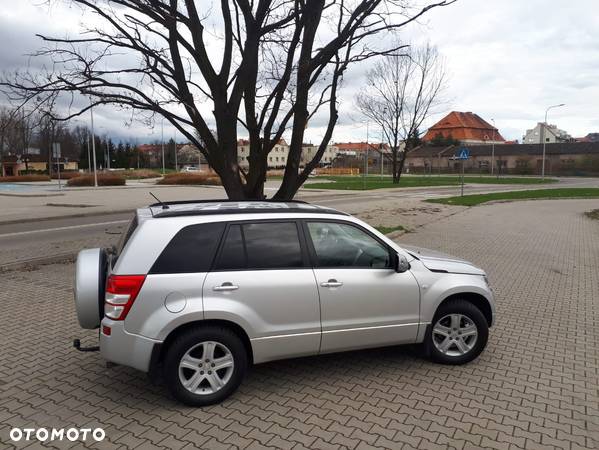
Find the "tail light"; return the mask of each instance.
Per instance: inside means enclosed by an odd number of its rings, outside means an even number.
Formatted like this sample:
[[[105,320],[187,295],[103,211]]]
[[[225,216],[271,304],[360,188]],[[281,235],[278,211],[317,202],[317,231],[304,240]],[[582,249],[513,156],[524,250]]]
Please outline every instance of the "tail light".
[[[133,304],[145,280],[145,275],[110,275],[107,281],[104,312],[107,317],[113,320],[124,320]]]

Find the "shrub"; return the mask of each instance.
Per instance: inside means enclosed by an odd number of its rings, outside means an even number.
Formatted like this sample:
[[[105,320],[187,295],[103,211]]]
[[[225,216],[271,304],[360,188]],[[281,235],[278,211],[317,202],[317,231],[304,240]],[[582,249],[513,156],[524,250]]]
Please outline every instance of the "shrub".
[[[0,182],[27,182],[46,181],[50,181],[50,177],[46,175],[22,175],[20,176],[12,176],[0,177]]]
[[[126,180],[122,175],[118,174],[106,174],[102,173],[97,175],[98,185],[101,186],[122,186],[126,184]],[[94,178],[93,174],[89,175],[83,175],[69,179],[67,183],[68,186],[94,186]]]
[[[124,173],[124,176],[128,179],[141,179],[156,178],[160,178],[161,174],[155,171],[147,169],[140,169],[138,170],[130,170]]]
[[[217,174],[210,172],[205,173],[175,173],[167,174],[160,180],[156,183],[163,185],[221,185],[221,181]]]
[[[74,171],[68,171],[66,172],[61,172],[60,175],[60,179],[63,180],[69,180],[73,178],[78,177],[82,175],[80,172]],[[58,173],[53,171],[52,175],[52,179],[58,179]]]

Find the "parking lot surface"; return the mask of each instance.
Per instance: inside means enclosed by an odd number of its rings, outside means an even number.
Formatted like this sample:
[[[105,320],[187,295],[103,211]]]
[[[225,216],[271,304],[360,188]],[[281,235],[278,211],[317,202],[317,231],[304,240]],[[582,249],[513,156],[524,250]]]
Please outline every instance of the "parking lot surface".
[[[86,441],[84,445],[96,448],[351,448],[500,448],[598,448],[599,436],[599,223],[583,216],[582,212],[599,207],[596,200],[564,200],[508,203],[476,207],[427,225],[401,238],[401,242],[437,249],[471,260],[488,271],[497,299],[497,321],[490,334],[488,348],[476,362],[460,367],[439,366],[422,359],[415,348],[386,348],[269,363],[254,368],[237,393],[223,404],[201,409],[184,407],[171,400],[163,386],[152,384],[145,375],[124,367],[106,368],[98,353],[79,353],[71,348],[72,339],[80,337],[85,345],[95,345],[97,334],[78,329],[72,297],[72,264],[47,265],[35,270],[0,274],[2,321],[0,329],[0,447],[25,447],[36,442],[10,442],[10,428],[87,428],[103,427],[107,436],[102,442]],[[60,448],[82,446],[82,441],[46,443]]]

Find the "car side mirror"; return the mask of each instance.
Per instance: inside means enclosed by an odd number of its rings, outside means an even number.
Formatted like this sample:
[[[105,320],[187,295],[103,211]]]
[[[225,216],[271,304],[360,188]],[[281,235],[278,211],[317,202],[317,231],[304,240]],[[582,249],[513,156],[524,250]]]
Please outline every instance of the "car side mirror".
[[[406,257],[397,253],[394,252],[394,268],[397,273],[403,273],[410,269],[410,265]]]

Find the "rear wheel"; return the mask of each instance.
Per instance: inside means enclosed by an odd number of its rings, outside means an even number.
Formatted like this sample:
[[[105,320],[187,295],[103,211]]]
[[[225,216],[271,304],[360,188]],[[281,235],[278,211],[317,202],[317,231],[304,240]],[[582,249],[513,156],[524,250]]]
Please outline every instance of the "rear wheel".
[[[456,299],[441,305],[435,315],[432,323],[429,327],[425,339],[425,347],[428,355],[435,362],[454,365],[467,363],[478,357],[485,347],[488,339],[488,324],[482,312],[473,304],[464,300]]]
[[[235,391],[243,379],[248,366],[248,357],[244,346],[240,338],[233,332],[226,328],[209,326],[189,330],[177,337],[167,351],[164,367],[164,376],[167,386],[176,399],[188,405],[195,406],[203,406],[221,402]]]

